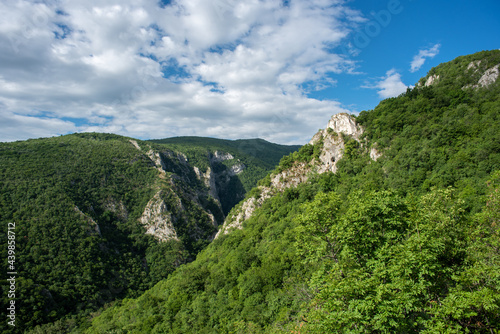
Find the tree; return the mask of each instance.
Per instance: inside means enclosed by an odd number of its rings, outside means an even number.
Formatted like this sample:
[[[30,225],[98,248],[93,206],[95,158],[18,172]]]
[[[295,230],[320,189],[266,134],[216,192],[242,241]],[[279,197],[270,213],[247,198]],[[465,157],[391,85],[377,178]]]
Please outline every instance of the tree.
[[[441,303],[441,307],[432,309],[433,319],[426,333],[443,333],[484,332],[495,333],[500,327],[500,170],[493,174],[488,184],[487,203],[482,212],[475,216],[472,224],[473,228],[469,238],[469,244],[467,248],[466,267],[462,272],[453,277],[456,285]]]
[[[314,332],[362,333],[367,332],[391,333],[398,332],[413,332],[425,329],[430,318],[433,307],[444,298],[453,284],[452,276],[460,270],[464,256],[463,248],[465,237],[464,216],[460,201],[456,200],[451,189],[435,191],[418,199],[403,199],[388,191],[363,193],[359,192],[351,194],[341,206],[337,195],[332,194],[319,194],[307,208],[300,221],[298,241],[298,251],[305,261],[322,260],[322,265],[309,283],[317,291],[308,315],[309,328]]]

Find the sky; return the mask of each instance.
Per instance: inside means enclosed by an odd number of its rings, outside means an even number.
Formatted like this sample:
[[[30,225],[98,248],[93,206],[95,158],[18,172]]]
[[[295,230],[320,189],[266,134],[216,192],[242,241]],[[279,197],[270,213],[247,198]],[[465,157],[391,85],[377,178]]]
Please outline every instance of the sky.
[[[50,0],[46,1],[0,0],[0,142],[61,135],[77,132],[102,132],[119,134],[139,139],[155,139],[178,136],[202,136],[229,139],[261,138],[279,144],[306,144],[319,128],[324,128],[332,115],[341,112],[353,114],[372,109],[383,99],[397,96],[411,87],[433,67],[462,55],[500,48],[500,0],[473,1],[399,0],[138,0]]]

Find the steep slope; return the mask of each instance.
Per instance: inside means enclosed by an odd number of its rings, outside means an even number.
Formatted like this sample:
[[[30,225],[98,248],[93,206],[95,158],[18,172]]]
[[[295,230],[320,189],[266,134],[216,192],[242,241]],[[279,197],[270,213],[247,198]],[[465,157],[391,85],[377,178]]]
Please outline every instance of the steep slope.
[[[484,192],[484,183],[491,173],[500,167],[500,153],[499,110],[500,96],[498,79],[486,86],[475,87],[492,68],[496,68],[500,62],[500,51],[496,50],[461,57],[432,69],[426,77],[421,79],[415,89],[409,90],[400,97],[383,101],[372,111],[360,113],[356,120],[365,128],[365,137],[371,145],[384,154],[380,162],[384,177],[377,186],[396,189],[404,194],[410,191],[417,193],[426,193],[433,187],[445,187],[452,186],[458,188],[472,211],[480,205],[478,200]],[[349,173],[358,174],[359,167],[349,162]],[[480,63],[480,68],[473,69],[474,64]],[[369,168],[365,168],[360,174],[366,174]],[[439,78],[428,84],[432,77]]]
[[[338,162],[343,156],[345,149],[351,146],[358,146],[363,132],[362,128],[357,124],[353,116],[343,113],[331,116],[326,129],[318,131],[308,144],[292,155],[283,158],[278,169],[274,171],[253,190],[248,197],[232,210],[217,234],[216,238],[222,234],[226,234],[235,228],[241,228],[244,221],[250,217],[255,209],[261,206],[265,200],[291,187],[307,182],[310,176],[327,172],[336,172]]]
[[[500,327],[500,237],[499,233],[500,153],[500,85],[498,80],[482,79],[486,74],[489,78],[500,61],[500,50],[462,57],[433,69],[421,84],[398,97],[381,102],[374,110],[362,112],[354,125],[352,117],[342,115],[345,125],[353,124],[357,135],[347,136],[330,125],[299,151],[282,160],[279,167],[254,190],[250,191],[245,202],[229,214],[224,233],[199,254],[196,261],[181,267],[172,275],[136,299],[125,300],[106,310],[93,320],[86,332],[179,333],[193,332],[214,333],[317,333],[416,332],[429,333],[496,332]],[[253,201],[254,205],[234,229],[229,226],[241,212],[245,213],[244,205]],[[482,67],[477,73],[471,71],[479,61]]]
[[[245,169],[264,168],[261,164],[254,167],[248,156],[232,155],[219,146],[214,146],[215,151],[207,151],[196,161],[190,161],[189,156],[195,146],[185,145],[186,152],[170,149],[164,145],[107,134],[76,134],[61,137],[0,144],[0,220],[4,227],[15,222],[17,274],[16,281],[18,331],[56,320],[66,315],[77,314],[82,317],[117,298],[134,297],[168,275],[179,265],[190,261],[211,241],[225,217],[217,192],[222,184],[221,179],[229,178],[229,185],[237,182],[231,177],[243,174],[237,167],[238,163],[226,168],[223,164],[227,158],[245,161]],[[5,264],[7,260],[7,234],[2,234],[1,240]],[[7,290],[10,286],[3,284],[2,307],[8,305]],[[3,322],[0,328],[7,331],[7,324]],[[241,197],[246,192],[240,187]],[[5,271],[1,277],[6,282]],[[210,166],[203,171],[203,164]]]
[[[195,173],[210,187],[212,197],[219,201],[225,215],[233,207],[244,198],[245,193],[253,188],[260,179],[264,178],[269,171],[273,170],[283,156],[299,149],[300,146],[290,146],[274,144],[261,139],[237,140],[228,140],[200,137],[176,137],[150,141],[171,150],[183,152],[193,166],[196,166]]]

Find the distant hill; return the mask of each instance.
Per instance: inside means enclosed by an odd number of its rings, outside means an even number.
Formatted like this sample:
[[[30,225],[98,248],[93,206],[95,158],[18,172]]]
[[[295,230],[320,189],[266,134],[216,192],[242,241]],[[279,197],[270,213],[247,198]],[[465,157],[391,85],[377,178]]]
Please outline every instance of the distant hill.
[[[190,263],[180,267],[172,274],[136,299],[123,300],[75,330],[87,333],[121,332],[142,333],[483,333],[496,333],[500,328],[500,117],[500,51],[494,50],[461,57],[435,68],[413,88],[397,97],[384,100],[372,110],[361,112],[358,117],[345,114],[334,115],[326,127],[298,151],[283,158],[277,168],[259,183],[228,215],[218,237]]]
[[[174,147],[185,148],[198,147],[207,149],[211,151],[224,150],[232,154],[240,154],[253,157],[260,160],[268,167],[274,168],[282,157],[294,151],[296,151],[303,145],[282,145],[271,143],[262,139],[250,139],[228,140],[204,137],[185,136],[181,137],[175,137],[163,139],[149,140],[152,142],[163,144]]]

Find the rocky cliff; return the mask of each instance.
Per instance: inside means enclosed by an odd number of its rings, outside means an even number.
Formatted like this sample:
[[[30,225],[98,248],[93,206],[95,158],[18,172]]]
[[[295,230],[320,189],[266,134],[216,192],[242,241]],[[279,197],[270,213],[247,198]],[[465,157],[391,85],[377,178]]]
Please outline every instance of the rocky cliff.
[[[296,161],[289,167],[283,170],[278,169],[270,175],[270,182],[266,185],[258,186],[258,196],[249,197],[239,204],[235,209],[230,212],[223,225],[219,230],[215,238],[228,233],[235,228],[242,228],[243,222],[249,218],[256,208],[260,207],[265,200],[278,192],[283,192],[286,188],[295,187],[301,183],[307,182],[310,176],[315,173],[336,172],[338,161],[343,158],[346,142],[353,139],[361,145],[366,145],[362,140],[363,129],[356,122],[354,117],[345,113],[339,113],[331,117],[325,129],[320,130],[316,133],[308,144],[312,147],[317,146],[320,150],[318,157],[309,162]],[[374,148],[370,148],[370,156],[374,161],[382,155]]]
[[[222,152],[216,152],[213,156],[206,156],[211,164],[204,173],[198,166],[191,166],[186,155],[182,153],[150,146],[141,148],[136,141],[130,140],[131,144],[146,155],[150,159],[151,163],[158,171],[158,179],[155,195],[149,200],[139,221],[145,228],[145,233],[154,236],[158,241],[179,240],[180,236],[177,230],[181,229],[185,231],[193,241],[201,239],[211,240],[217,228],[225,220],[218,194],[220,186],[217,180],[221,176],[213,171],[213,165],[225,160],[234,158],[229,154]],[[187,225],[191,226],[186,230]]]

